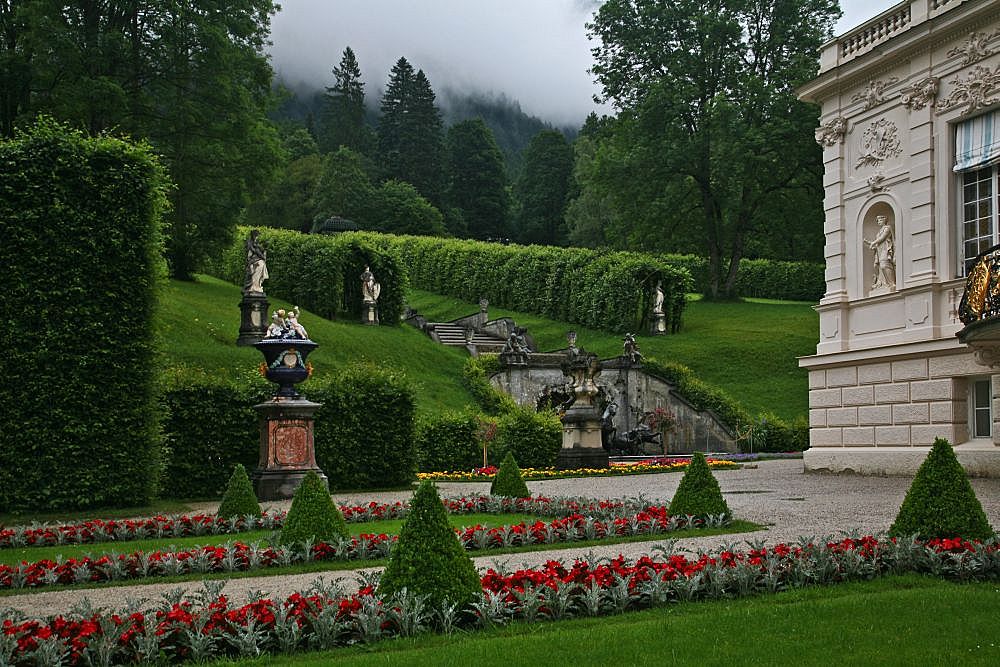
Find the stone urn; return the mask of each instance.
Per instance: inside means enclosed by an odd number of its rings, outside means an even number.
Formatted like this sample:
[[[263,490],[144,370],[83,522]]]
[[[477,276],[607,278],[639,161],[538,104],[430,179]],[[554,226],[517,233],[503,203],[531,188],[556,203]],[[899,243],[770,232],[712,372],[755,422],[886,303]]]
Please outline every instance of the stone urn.
[[[264,375],[270,381],[279,385],[274,397],[294,399],[300,396],[296,390],[295,385],[307,379],[311,372],[306,360],[309,354],[319,346],[316,342],[306,339],[292,339],[272,338],[261,340],[253,345],[264,354]]]

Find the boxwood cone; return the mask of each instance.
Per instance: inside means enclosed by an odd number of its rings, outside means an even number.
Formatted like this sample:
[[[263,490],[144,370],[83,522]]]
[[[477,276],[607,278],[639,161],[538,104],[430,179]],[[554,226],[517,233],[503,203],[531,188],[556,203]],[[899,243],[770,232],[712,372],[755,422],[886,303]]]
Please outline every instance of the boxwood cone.
[[[262,511],[245,468],[242,464],[236,464],[230,478],[224,495],[217,511],[217,516],[225,518],[232,518],[250,515],[257,517],[262,516]]]
[[[412,498],[410,512],[402,527],[397,544],[393,548],[379,585],[379,593],[390,595],[405,588],[410,593],[429,596],[429,603],[436,607],[446,600],[461,607],[474,600],[482,591],[481,581],[473,563],[461,545],[454,530],[448,521],[447,515],[436,489],[429,481],[423,481]]]
[[[674,516],[689,515],[693,516],[716,515],[723,514],[729,517],[731,513],[726,502],[721,493],[719,485],[707,464],[704,454],[695,452],[687,469],[670,504],[669,513]]]
[[[345,520],[339,509],[334,503],[327,489],[315,471],[309,471],[294,494],[291,507],[287,515],[279,539],[280,544],[287,545],[297,544],[309,539],[324,541],[349,536]]]
[[[530,493],[524,481],[517,463],[513,455],[509,451],[502,461],[500,466],[493,479],[490,490],[491,495],[521,498],[530,497]]]
[[[890,535],[907,537],[916,534],[922,539],[962,537],[968,539],[986,539],[993,535],[993,531],[969,481],[950,444],[946,439],[937,438],[926,458],[918,470],[890,530]]]

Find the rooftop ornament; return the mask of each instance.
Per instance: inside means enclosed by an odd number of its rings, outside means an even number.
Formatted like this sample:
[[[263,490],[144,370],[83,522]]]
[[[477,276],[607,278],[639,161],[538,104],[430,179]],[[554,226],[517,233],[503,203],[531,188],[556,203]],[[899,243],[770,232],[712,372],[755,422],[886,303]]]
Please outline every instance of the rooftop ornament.
[[[964,292],[958,310],[959,317],[965,327],[956,334],[962,344],[968,345],[973,352],[977,363],[992,369],[1000,369],[1000,245],[996,245],[979,255],[968,275]]]

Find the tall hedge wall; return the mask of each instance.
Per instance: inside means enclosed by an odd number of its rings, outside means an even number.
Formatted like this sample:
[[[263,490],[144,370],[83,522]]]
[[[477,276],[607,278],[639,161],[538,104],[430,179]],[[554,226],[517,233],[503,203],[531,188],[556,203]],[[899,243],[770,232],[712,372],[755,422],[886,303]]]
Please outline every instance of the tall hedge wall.
[[[737,295],[751,297],[818,302],[825,293],[825,266],[820,263],[799,261],[795,262],[759,259],[742,259],[736,281]],[[692,255],[661,255],[660,259],[670,265],[687,269],[692,275],[695,290],[702,292],[707,291],[709,278],[707,259]]]
[[[411,284],[418,288],[470,301],[484,297],[498,307],[528,312],[593,328],[618,332],[642,330],[648,326],[653,291],[658,280],[662,282],[668,326],[672,330],[679,328],[687,294],[693,286],[689,272],[649,255],[624,252],[601,252],[583,249],[545,246],[523,246],[429,237],[357,233],[352,236],[398,254],[406,268]]]
[[[366,265],[370,267],[382,289],[378,302],[380,320],[383,325],[399,324],[402,311],[407,283],[406,274],[396,253],[354,234],[323,235],[260,227],[260,241],[267,251],[268,279],[263,286],[267,294],[282,298],[326,318],[345,317],[360,319],[362,301],[360,276]],[[237,284],[243,283],[245,266],[245,241],[250,229],[242,226],[218,264],[208,270],[221,278]]]
[[[155,494],[159,455],[153,315],[158,287],[162,275],[160,216],[165,204],[166,175],[147,148],[111,138],[90,138],[45,119],[10,141],[0,142],[0,261],[5,277],[0,306],[0,344],[4,380],[0,387],[0,510],[35,510],[142,504]]]
[[[312,378],[298,387],[309,400],[323,404],[315,416],[316,462],[329,478],[331,489],[391,488],[414,480],[417,458],[413,444],[414,394],[403,377],[391,371],[365,365],[348,368],[330,377]],[[252,405],[271,397],[274,386],[259,378],[235,382],[214,378],[198,371],[172,370],[166,374],[161,398],[166,416],[164,427],[165,449],[161,496],[181,498],[214,498],[222,495],[234,465],[240,463],[250,471],[257,467],[259,442],[258,416]]]

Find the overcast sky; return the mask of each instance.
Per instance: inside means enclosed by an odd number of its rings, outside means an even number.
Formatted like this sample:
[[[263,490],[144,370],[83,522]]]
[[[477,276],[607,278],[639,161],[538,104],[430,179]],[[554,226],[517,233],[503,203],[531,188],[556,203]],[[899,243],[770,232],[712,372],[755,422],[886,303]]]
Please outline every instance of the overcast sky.
[[[577,125],[596,106],[591,99],[598,90],[587,70],[592,62],[584,25],[600,2],[596,0],[281,0],[282,11],[272,19],[273,67],[288,84],[331,85],[331,68],[339,63],[345,45],[356,52],[369,100],[376,100],[395,61],[404,55],[416,69],[423,69],[439,97],[446,88],[504,94],[519,101],[526,112],[557,125]],[[845,16],[835,29],[838,35],[897,3],[891,0],[840,0]]]

